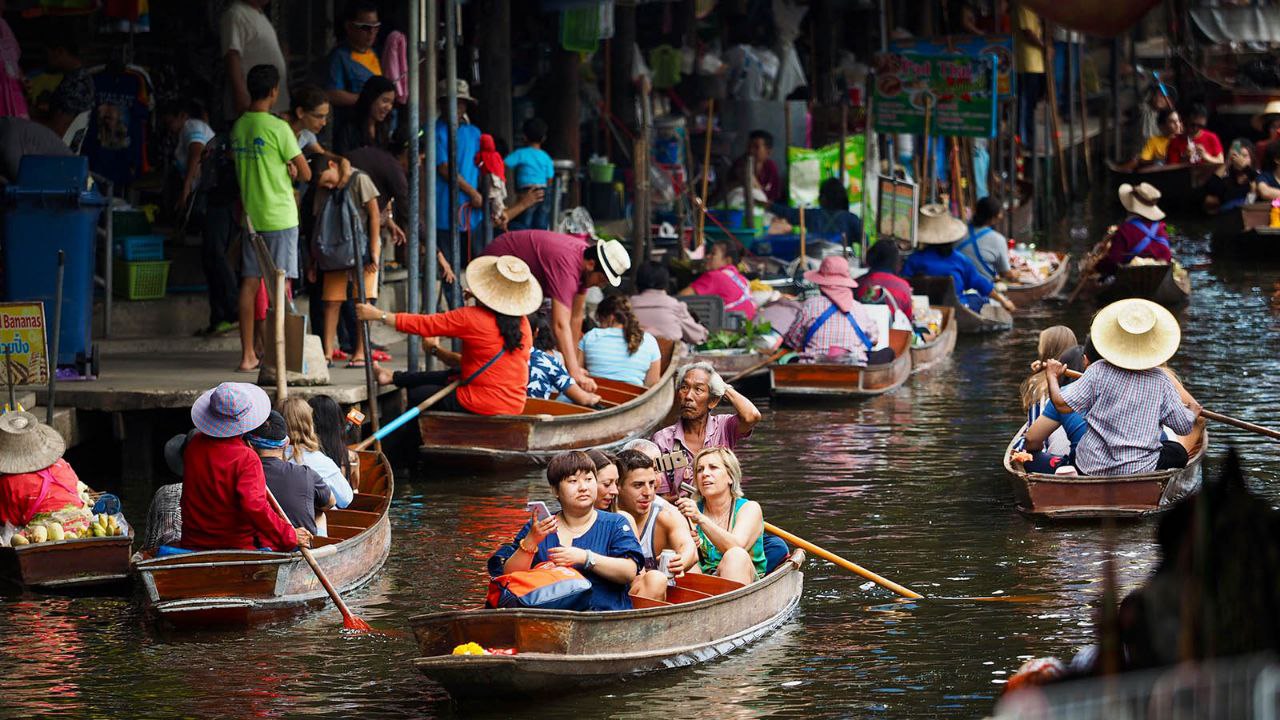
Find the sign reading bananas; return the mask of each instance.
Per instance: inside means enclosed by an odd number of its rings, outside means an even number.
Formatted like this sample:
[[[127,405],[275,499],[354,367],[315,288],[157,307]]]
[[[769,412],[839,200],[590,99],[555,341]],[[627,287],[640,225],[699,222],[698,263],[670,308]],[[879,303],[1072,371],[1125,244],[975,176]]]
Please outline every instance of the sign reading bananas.
[[[17,385],[44,384],[48,383],[51,367],[46,338],[46,326],[43,302],[22,302],[18,303],[0,303],[0,382]]]

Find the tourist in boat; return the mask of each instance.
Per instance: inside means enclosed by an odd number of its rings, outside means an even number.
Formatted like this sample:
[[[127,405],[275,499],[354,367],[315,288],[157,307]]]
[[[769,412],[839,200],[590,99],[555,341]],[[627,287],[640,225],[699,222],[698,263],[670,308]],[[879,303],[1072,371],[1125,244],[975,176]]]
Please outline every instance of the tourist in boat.
[[[595,505],[596,509],[617,512],[617,504],[616,500],[619,493],[618,481],[619,475],[616,458],[613,454],[597,449],[587,449],[586,452],[594,464],[598,490]],[[634,530],[634,520],[628,517]]]
[[[267,498],[262,462],[243,436],[261,426],[271,413],[271,403],[264,390],[253,384],[227,382],[202,394],[192,406],[191,418],[199,433],[188,442],[183,456],[184,478],[182,500],[182,536],[180,547],[189,550],[209,550],[228,549],[251,550],[268,548],[288,552],[298,546],[309,547],[312,535],[305,527],[291,525],[272,508]]]
[[[335,505],[334,495],[319,474],[306,465],[297,465],[287,462],[286,455],[290,441],[286,423],[281,413],[272,410],[264,423],[246,435],[247,442],[260,458],[267,490],[275,499],[291,523],[313,534],[323,534],[323,511]]]
[[[1038,416],[1029,425],[1022,439],[1021,448],[1031,458],[1023,461],[1023,468],[1029,472],[1055,474],[1060,467],[1073,465],[1077,447],[1088,427],[1082,413],[1061,413],[1052,402],[1045,402]],[[1076,345],[1069,348],[1058,358],[1069,370],[1083,373],[1091,362],[1090,353],[1096,353],[1090,339],[1085,346]],[[1059,381],[1063,386],[1072,380],[1064,375]],[[1032,364],[1038,369],[1042,370],[1044,363],[1040,362]],[[1043,379],[1046,373],[1038,372]]]
[[[670,502],[680,494],[680,483],[693,481],[693,459],[704,447],[717,447],[736,448],[739,442],[750,435],[754,427],[762,417],[757,407],[746,397],[727,384],[711,364],[704,361],[686,365],[678,369],[676,399],[679,416],[675,423],[654,433],[653,441],[661,453],[682,452],[689,462],[683,471],[664,472],[658,481],[657,492]],[[715,414],[711,411],[726,400],[735,412]]]
[[[367,304],[357,304],[357,318],[366,321],[379,321],[401,332],[424,336],[456,337],[462,339],[461,384],[433,406],[435,410],[475,413],[481,415],[514,415],[523,412],[526,398],[532,337],[527,316],[541,305],[542,293],[528,266],[521,259],[511,256],[487,256],[474,259],[466,268],[465,277],[476,304],[436,314],[389,313]],[[423,372],[392,371],[378,367],[376,374],[379,383],[408,388],[410,404],[416,404],[441,390],[451,382],[451,371]]]
[[[690,285],[679,292],[680,296],[701,295],[715,295],[722,298],[726,312],[734,312],[742,314],[749,320],[754,319],[757,309],[751,297],[749,282],[736,266],[740,260],[740,249],[736,244],[726,241],[714,243],[709,249],[705,262],[705,271],[696,278]]]
[[[0,528],[6,523],[19,529],[36,521],[50,520],[72,526],[86,527],[92,512],[88,496],[76,473],[63,457],[66,446],[62,436],[50,426],[40,422],[35,415],[22,411],[8,411],[0,416]]]
[[[1002,207],[998,201],[990,197],[983,197],[976,202],[967,237],[957,246],[958,250],[968,257],[988,280],[995,282],[1002,280],[1013,281],[1017,279],[1013,271],[1010,260],[1008,241],[994,226],[1001,221],[1004,216]]]
[[[1214,214],[1239,208],[1247,202],[1250,194],[1255,192],[1255,185],[1259,174],[1254,166],[1254,148],[1247,139],[1238,138],[1231,143],[1226,165],[1221,175],[1217,174],[1210,177],[1206,183],[1203,207],[1207,213]]]
[[[1171,108],[1166,108],[1157,112],[1156,119],[1159,133],[1148,137],[1137,157],[1121,168],[1130,171],[1153,165],[1162,165],[1166,163],[1169,145],[1173,138],[1183,133],[1183,128],[1181,118],[1177,111]]]
[[[641,328],[626,296],[614,294],[606,297],[598,306],[595,313],[598,326],[585,334],[579,343],[578,360],[591,376],[647,387],[653,386],[662,374],[661,351],[655,338]]]
[[[957,296],[969,309],[980,313],[986,311],[990,300],[994,300],[1011,312],[1017,307],[997,290],[991,280],[987,279],[964,254],[955,252],[956,245],[968,236],[968,228],[964,223],[950,215],[944,205],[926,205],[920,209],[917,227],[917,244],[922,246],[909,257],[903,266],[902,275],[907,278],[918,276],[951,276]]]
[[[890,304],[903,313],[908,320],[913,320],[912,289],[909,283],[898,274],[901,268],[901,256],[895,240],[879,240],[870,247],[867,254],[867,264],[870,271],[858,279],[855,297],[862,303],[883,303]]]
[[[699,452],[694,461],[696,478],[694,496],[676,499],[676,506],[697,529],[701,572],[747,584],[765,575],[767,564],[764,549],[764,523],[762,510],[759,504],[744,497],[741,485],[741,465],[732,450],[722,447],[708,447]]]
[[[630,300],[634,313],[642,328],[657,338],[686,342],[695,345],[703,343],[708,335],[708,330],[691,315],[687,305],[669,294],[670,278],[668,270],[661,263],[650,261],[640,266],[636,275],[636,293]]]
[[[854,247],[861,245],[863,228],[861,219],[849,210],[849,200],[847,190],[838,178],[831,177],[825,180],[819,186],[818,207],[805,209],[804,224],[807,232],[825,236],[838,235],[843,246]],[[793,226],[798,228],[801,222],[800,210],[781,202],[774,202],[768,207],[771,213],[784,219]]]
[[[1070,349],[1078,345],[1077,337],[1072,329],[1064,325],[1055,325],[1042,330],[1038,337],[1037,359],[1032,364],[1032,372],[1023,382],[1020,387],[1020,396],[1024,411],[1027,413],[1028,426],[1036,420],[1049,400],[1047,385],[1047,379],[1042,371],[1043,364],[1050,358],[1059,358]]]
[[[859,284],[851,278],[848,262],[844,257],[833,255],[823,259],[818,270],[804,272],[804,279],[818,286],[820,293],[805,300],[800,316],[787,332],[784,343],[798,352],[801,362],[829,362],[861,366],[891,362],[895,356],[892,348],[873,349],[881,336],[881,329],[871,318],[862,304],[855,299],[853,291]]]
[[[1192,436],[1201,407],[1190,395],[1182,396],[1168,374],[1159,368],[1177,351],[1181,330],[1171,312],[1154,302],[1130,298],[1104,307],[1093,320],[1090,336],[1101,359],[1091,364],[1079,380],[1062,389],[1058,383],[1067,366],[1055,358],[1046,362],[1049,393],[1057,410],[1062,413],[1081,412],[1089,427],[1077,448],[1075,466],[1081,474],[1100,476],[1130,475],[1186,466],[1188,459],[1187,445],[1176,440],[1162,440],[1162,425],[1183,436]]]
[[[632,583],[631,593],[656,600],[665,600],[669,578],[682,574],[686,568],[694,568],[698,561],[697,546],[693,541],[688,522],[680,512],[656,493],[657,473],[652,460],[638,450],[623,450],[616,458],[619,475],[618,508],[632,517],[644,558],[642,571]],[[676,554],[668,559],[665,572],[658,572],[659,558],[668,549]]]
[[[352,487],[335,461],[322,451],[320,441],[315,429],[312,406],[298,395],[285,399],[280,411],[285,420],[289,442],[289,449],[286,455],[288,462],[310,468],[319,475],[334,496],[336,508],[347,508],[355,496]]]
[[[1125,182],[1118,189],[1121,205],[1130,213],[1110,235],[1110,243],[1107,255],[1098,262],[1096,268],[1103,277],[1114,275],[1117,267],[1140,257],[1168,263],[1173,259],[1164,219],[1165,214],[1157,205],[1161,195],[1160,191],[1148,183],[1141,183],[1135,187]]]
[[[172,475],[178,481],[165,484],[156,490],[149,508],[145,533],[140,546],[144,549],[154,549],[164,545],[177,546],[181,539],[181,508],[183,468],[183,454],[187,444],[197,431],[193,429],[185,433],[174,435],[165,443],[163,454],[167,467]]]
[[[571,235],[539,230],[510,231],[498,237],[484,249],[483,256],[512,255],[524,261],[551,305],[551,319],[556,345],[571,376],[587,392],[596,392],[596,383],[581,365],[576,350],[582,336],[585,317],[586,292],[592,287],[619,286],[623,275],[632,268],[630,256],[623,244],[615,240],[599,240],[592,243]]]
[[[533,337],[533,348],[530,355],[527,397],[545,399],[554,399],[562,393],[576,404],[591,407],[598,405],[602,398],[596,393],[585,391],[572,379],[555,349],[555,340],[548,317],[540,311],[529,316]]]
[[[1273,201],[1280,197],[1280,142],[1274,142],[1267,148],[1263,168],[1257,176],[1257,181],[1255,186],[1258,199],[1262,201]]]
[[[1223,146],[1219,137],[1207,129],[1208,111],[1203,103],[1196,102],[1189,105],[1182,113],[1184,132],[1176,135],[1170,140],[1167,151],[1167,161],[1169,165],[1182,164],[1222,164],[1224,160]]]
[[[340,467],[344,476],[350,483],[353,488],[358,486],[359,468],[358,453],[349,449],[346,436],[347,422],[340,406],[332,397],[325,395],[314,395],[307,400],[312,409],[313,424],[322,452]]]
[[[623,610],[632,608],[629,592],[631,584],[643,566],[643,554],[631,526],[621,515],[595,508],[599,487],[595,477],[595,465],[585,452],[571,451],[552,458],[547,467],[547,479],[561,506],[560,512],[541,521],[535,512],[510,544],[504,545],[488,560],[488,571],[493,577],[530,568],[544,562],[579,570],[592,585],[588,610]]]

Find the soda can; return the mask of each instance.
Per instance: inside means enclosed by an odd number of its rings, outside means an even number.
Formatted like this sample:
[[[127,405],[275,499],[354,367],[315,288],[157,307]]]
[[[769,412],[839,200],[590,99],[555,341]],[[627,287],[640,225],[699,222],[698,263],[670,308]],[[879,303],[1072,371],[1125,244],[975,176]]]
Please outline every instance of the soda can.
[[[677,553],[673,550],[669,549],[665,549],[661,553],[658,559],[657,570],[667,575],[669,579],[673,578],[673,574],[668,569],[670,560],[676,557]]]

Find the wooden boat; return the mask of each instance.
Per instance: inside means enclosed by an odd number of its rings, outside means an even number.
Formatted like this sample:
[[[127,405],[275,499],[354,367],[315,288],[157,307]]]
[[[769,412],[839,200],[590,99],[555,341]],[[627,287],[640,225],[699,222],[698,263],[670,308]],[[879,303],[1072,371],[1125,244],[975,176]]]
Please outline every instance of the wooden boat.
[[[0,546],[0,580],[24,589],[48,592],[77,592],[106,589],[116,585],[127,587],[132,542],[135,536],[133,526],[129,526],[127,535],[68,539],[21,546]]]
[[[306,560],[297,552],[243,551],[235,550],[195,552],[156,558],[150,549],[134,555],[134,570],[143,589],[143,603],[149,615],[162,622],[182,629],[221,626],[246,626],[322,607],[330,600]],[[313,538],[312,553],[338,591],[345,594],[369,582],[378,572],[389,554],[391,531],[388,513],[395,485],[390,464],[383,454],[372,450],[359,452],[359,479],[354,498],[348,508],[326,510],[327,534]]]
[[[1013,448],[1026,429],[1025,424],[1005,451],[1004,466],[1010,477],[1018,511],[1031,516],[1049,519],[1075,519],[1117,517],[1135,518],[1162,512],[1181,499],[1198,491],[1202,478],[1201,466],[1209,440],[1207,429],[1185,468],[1122,476],[1065,476],[1027,472],[1010,458]]]
[[[746,586],[710,575],[688,574],[677,578],[665,602],[634,599],[635,609],[603,612],[494,609],[451,611],[414,616],[410,619],[421,657],[415,661],[416,668],[460,700],[550,694],[613,682],[637,674],[706,662],[768,635],[785,622],[798,606],[802,588],[804,552],[796,549],[782,566],[759,581]],[[453,648],[470,641],[487,648],[514,648],[515,654],[451,655]]]
[[[999,304],[991,302],[986,305],[981,313],[975,312],[961,302],[956,292],[953,279],[949,276],[917,276],[909,279],[914,293],[928,296],[931,305],[941,305],[951,307],[954,311],[958,332],[969,334],[1006,331],[1012,328],[1013,322],[1012,315]]]
[[[1258,202],[1220,213],[1212,218],[1211,246],[1214,253],[1255,260],[1280,260],[1280,228],[1270,227],[1270,202]]]
[[[953,308],[945,306],[934,307],[942,313],[942,321],[939,333],[928,343],[910,347],[912,374],[929,369],[952,354],[958,334],[954,317],[955,313]]]
[[[664,371],[657,383],[648,388],[596,377],[597,393],[603,397],[603,409],[594,409],[559,401],[528,398],[521,415],[484,416],[451,412],[424,412],[419,419],[423,454],[435,458],[473,462],[479,459],[495,463],[541,463],[564,451],[613,447],[650,434],[667,416],[674,402],[674,372],[682,360],[671,341],[659,340],[663,353]]]
[[[1106,304],[1128,298],[1143,298],[1170,307],[1179,307],[1189,302],[1191,291],[1190,279],[1187,273],[1177,273],[1172,263],[1130,264],[1118,266],[1113,280],[1098,287],[1097,298],[1100,304]]]
[[[1059,294],[1066,285],[1070,271],[1069,255],[1065,253],[1056,253],[1058,257],[1058,265],[1047,278],[1037,283],[1019,284],[1009,284],[1004,294],[1011,301],[1020,308],[1031,305],[1046,298]]]
[[[1202,187],[1221,165],[1207,163],[1152,166],[1134,171],[1128,171],[1120,168],[1113,162],[1107,162],[1112,178],[1111,186],[1113,202],[1119,203],[1116,190],[1121,184],[1128,183],[1134,185],[1145,182],[1159,190],[1162,195],[1158,205],[1169,215],[1183,215],[1200,211]]]
[[[772,394],[777,397],[795,396],[855,399],[883,394],[902,385],[912,372],[912,356],[909,350],[911,332],[904,330],[891,329],[889,343],[895,354],[894,361],[877,365],[860,366],[834,363],[804,363],[774,364],[770,366]]]
[[[763,362],[767,356],[755,350],[725,351],[715,350],[711,351],[694,352],[686,362],[709,362],[721,376],[727,380]],[[767,393],[768,368],[761,365],[751,372],[733,381],[734,388],[740,393],[750,396],[759,393]]]

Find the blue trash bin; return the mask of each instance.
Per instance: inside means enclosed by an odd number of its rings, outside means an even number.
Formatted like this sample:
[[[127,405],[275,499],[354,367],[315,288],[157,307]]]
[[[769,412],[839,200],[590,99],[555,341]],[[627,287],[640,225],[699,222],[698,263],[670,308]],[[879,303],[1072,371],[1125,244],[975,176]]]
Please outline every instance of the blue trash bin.
[[[5,299],[11,301],[43,301],[49,328],[53,323],[58,250],[65,251],[63,299],[57,365],[74,366],[83,374],[88,374],[93,355],[91,340],[93,286],[97,223],[107,201],[95,190],[87,190],[88,158],[76,156],[27,156],[22,158],[16,183],[5,188],[4,238]]]

